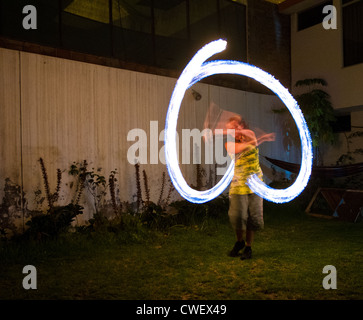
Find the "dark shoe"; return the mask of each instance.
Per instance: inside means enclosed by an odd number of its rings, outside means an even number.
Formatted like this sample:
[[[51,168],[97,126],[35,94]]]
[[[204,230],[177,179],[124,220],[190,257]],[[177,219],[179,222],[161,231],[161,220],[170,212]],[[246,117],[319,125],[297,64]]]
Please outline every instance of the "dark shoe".
[[[242,241],[237,241],[234,245],[233,249],[229,252],[229,256],[232,257],[237,257],[239,255],[239,251],[243,249],[245,245],[245,243],[242,239]]]
[[[252,251],[251,247],[247,246],[246,245],[244,252],[242,253],[241,260],[245,260],[253,258],[252,257]]]

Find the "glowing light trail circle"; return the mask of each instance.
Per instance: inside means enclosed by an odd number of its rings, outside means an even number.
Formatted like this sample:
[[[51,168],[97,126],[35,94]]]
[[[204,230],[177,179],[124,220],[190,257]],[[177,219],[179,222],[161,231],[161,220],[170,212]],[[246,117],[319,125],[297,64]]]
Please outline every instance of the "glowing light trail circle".
[[[254,79],[270,89],[279,97],[289,110],[298,128],[301,142],[302,155],[300,172],[295,181],[291,186],[285,189],[274,189],[268,186],[255,175],[248,178],[247,183],[253,192],[267,200],[278,203],[289,202],[300,194],[306,186],[310,177],[311,173],[313,155],[311,137],[306,122],[300,109],[296,101],[285,87],[277,80],[273,76],[254,66],[238,61],[221,60],[204,62],[213,55],[222,51],[226,48],[226,41],[222,40],[217,40],[208,44],[198,51],[185,68],[177,82],[170,100],[165,126],[165,158],[168,171],[175,188],[186,200],[196,203],[203,203],[212,200],[224,191],[228,186],[233,178],[234,170],[234,161],[232,161],[222,179],[211,189],[204,191],[198,191],[190,187],[186,182],[182,174],[179,166],[176,145],[176,134],[178,115],[185,91],[190,87],[202,79],[215,74],[236,74],[249,77]]]

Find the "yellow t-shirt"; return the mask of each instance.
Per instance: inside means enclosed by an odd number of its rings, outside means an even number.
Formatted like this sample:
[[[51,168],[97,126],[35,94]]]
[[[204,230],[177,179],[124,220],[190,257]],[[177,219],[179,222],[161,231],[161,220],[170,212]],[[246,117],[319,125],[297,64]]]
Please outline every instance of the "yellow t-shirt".
[[[262,179],[263,175],[259,162],[259,153],[257,148],[251,146],[250,149],[242,153],[236,155],[235,160],[235,164],[234,175],[232,180],[230,186],[229,194],[250,194],[254,192],[248,187],[246,183],[248,178],[254,174],[258,174],[259,179]]]

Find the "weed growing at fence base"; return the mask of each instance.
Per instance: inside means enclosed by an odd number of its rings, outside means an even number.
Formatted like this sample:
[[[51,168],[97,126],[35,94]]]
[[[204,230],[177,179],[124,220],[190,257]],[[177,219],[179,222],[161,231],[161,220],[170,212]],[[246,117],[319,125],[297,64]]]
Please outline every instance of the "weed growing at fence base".
[[[188,224],[179,224],[160,230],[144,227],[131,228],[126,232],[112,232],[70,233],[40,244],[36,242],[1,244],[0,255],[0,299],[149,299],[153,300],[164,299],[244,299],[361,299],[363,295],[363,252],[363,222],[353,223],[307,217],[298,206],[297,202],[283,205],[265,203],[265,229],[256,235],[252,259],[248,261],[228,257],[227,253],[233,245],[235,238],[229,224],[226,212],[218,216],[207,216]],[[37,268],[38,290],[24,290],[22,286],[22,267],[31,263]],[[325,290],[321,284],[325,276],[322,272],[325,265],[334,265],[337,270],[337,290]]]

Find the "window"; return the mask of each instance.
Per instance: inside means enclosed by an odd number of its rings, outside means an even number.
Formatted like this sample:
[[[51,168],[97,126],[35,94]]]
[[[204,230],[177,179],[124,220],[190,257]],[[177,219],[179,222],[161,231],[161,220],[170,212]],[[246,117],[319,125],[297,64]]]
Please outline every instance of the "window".
[[[38,28],[34,30],[23,30],[22,25],[23,15],[22,8],[30,2],[26,0],[11,1],[7,0],[0,0],[0,35],[7,37],[29,42],[106,57],[118,58],[124,61],[173,70],[181,70],[197,50],[210,41],[221,38],[226,38],[229,43],[227,57],[240,60],[246,60],[246,8],[243,4],[229,0],[50,0],[32,0],[31,2],[37,9],[37,16]]]
[[[20,39],[26,41],[53,46],[58,46],[60,41],[59,24],[59,6],[58,1],[35,0],[30,1],[24,0],[11,1],[7,0],[0,0],[0,35],[10,38]],[[25,6],[31,4],[37,8],[37,30],[24,30],[22,22],[25,16],[22,11]]]
[[[300,31],[321,23],[323,22],[325,16],[323,13],[323,8],[327,5],[331,5],[334,3],[331,1],[326,1],[324,3],[314,7],[306,10],[298,14],[298,31]]]
[[[363,62],[363,0],[359,0],[357,1],[345,1],[346,3],[343,2],[343,44],[344,66],[349,66],[357,64]]]
[[[75,0],[71,1],[67,0],[61,0],[62,6],[60,16],[60,30],[61,46],[67,49],[89,53],[102,56],[106,56],[110,55],[111,45],[109,15],[108,0],[91,0],[93,1]],[[44,18],[39,15],[38,21]]]

